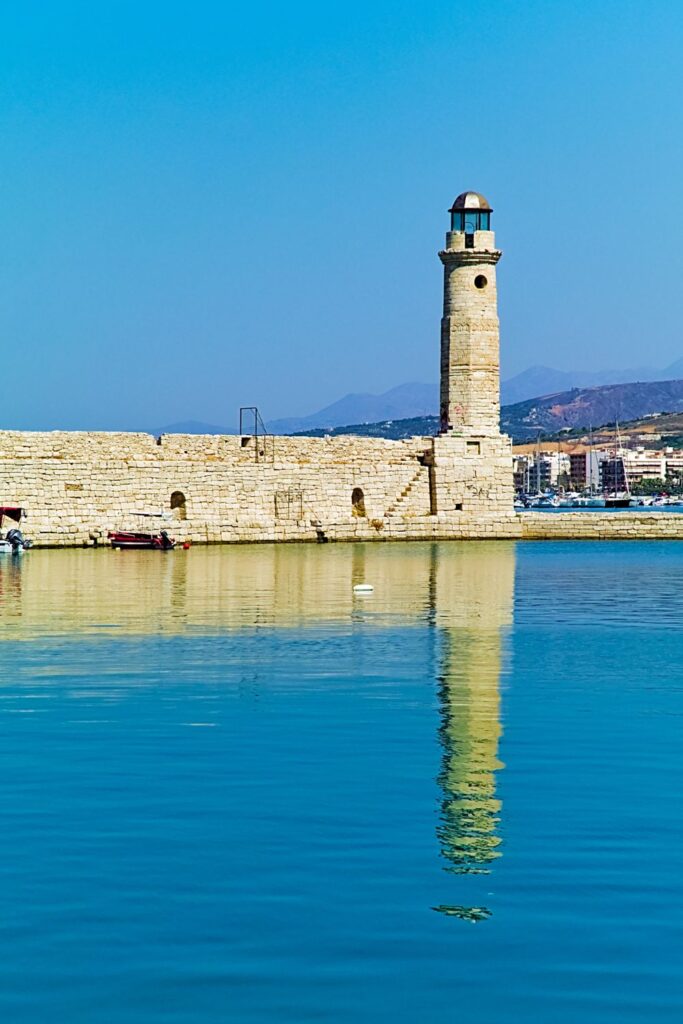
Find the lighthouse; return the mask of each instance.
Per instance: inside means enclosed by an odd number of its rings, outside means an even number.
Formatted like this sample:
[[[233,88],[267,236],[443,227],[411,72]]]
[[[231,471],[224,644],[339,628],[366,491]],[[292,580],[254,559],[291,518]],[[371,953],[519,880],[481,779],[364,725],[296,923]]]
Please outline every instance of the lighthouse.
[[[441,321],[440,432],[482,439],[500,433],[499,324],[497,307],[496,266],[502,253],[495,248],[495,237],[491,227],[491,206],[481,193],[468,191],[458,195],[449,211],[451,219],[445,247],[439,254],[444,270],[443,316]]]
[[[445,248],[438,253],[444,269],[443,314],[441,324],[440,432],[433,440],[430,467],[430,497],[432,513],[445,515],[462,524],[463,536],[484,535],[513,514],[512,453],[510,439],[500,431],[499,325],[497,305],[496,269],[501,253],[496,247],[491,224],[492,208],[483,194],[470,191],[459,194],[449,211],[450,221]]]

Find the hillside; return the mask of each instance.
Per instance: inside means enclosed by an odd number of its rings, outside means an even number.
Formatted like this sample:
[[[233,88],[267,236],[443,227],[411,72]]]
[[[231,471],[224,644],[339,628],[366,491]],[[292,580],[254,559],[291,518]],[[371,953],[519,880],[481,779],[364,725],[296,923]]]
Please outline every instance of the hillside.
[[[683,413],[683,380],[644,382],[575,389],[506,406],[501,409],[501,428],[518,442],[538,437],[539,433],[545,438],[563,433],[577,434],[591,426],[598,428],[617,420],[624,425],[661,413]],[[321,428],[299,431],[298,435],[317,436],[350,434],[397,439],[418,435],[434,435],[438,429],[438,416],[421,416],[407,419],[387,419],[372,423],[359,423],[327,429]],[[655,422],[664,423],[664,417]],[[677,429],[671,428],[672,437]]]
[[[425,416],[406,419],[388,420],[375,423],[367,423],[355,424],[327,429],[319,428],[297,432],[294,436],[307,436],[314,437],[351,435],[370,437],[375,437],[399,440],[415,436],[430,436],[437,433],[440,419],[436,416]]]
[[[532,366],[513,377],[503,380],[501,384],[501,401],[503,405],[511,405],[532,399],[537,396],[565,392],[575,388],[589,388],[640,381],[642,382],[676,380],[683,374],[683,359],[679,359],[664,369],[644,367],[597,371],[584,369],[580,370],[561,371],[540,365]]]
[[[379,431],[389,431],[403,437],[408,427],[395,425],[408,420],[435,419],[439,405],[438,384],[408,383],[393,388],[381,394],[353,393],[311,414],[267,421],[267,429],[273,434],[290,434],[327,433],[336,429],[343,434],[351,431],[368,436],[382,436]],[[501,384],[501,400],[515,436],[527,433],[530,426],[535,437],[539,426],[557,429],[546,413],[542,412],[538,423],[528,417],[536,406],[556,397],[565,405],[571,404],[566,395],[605,392],[606,386],[636,380],[642,382],[635,385],[622,383],[621,387],[634,387],[642,391],[645,386],[655,387],[664,372],[646,368],[628,371],[577,372],[559,371],[536,365]],[[238,424],[235,420],[230,424],[217,425],[196,421],[183,421],[147,431],[157,435],[161,433],[222,434],[238,432]],[[669,384],[683,372],[683,359],[669,368],[669,378],[663,385]],[[622,419],[632,411],[630,407],[619,414]],[[437,428],[429,422],[424,427],[428,432]],[[593,422],[597,423],[602,414],[596,411]],[[634,414],[643,415],[639,407]]]
[[[590,446],[598,448],[603,447],[613,447],[620,444],[630,447],[639,447],[658,449],[668,447],[683,449],[683,412],[670,414],[654,414],[634,421],[619,423],[618,430],[615,423],[589,431],[578,429],[568,431],[564,430],[554,435],[542,435],[540,444],[544,447],[551,446],[559,450],[570,451]],[[515,442],[515,451],[520,454],[537,450],[537,440]]]
[[[364,393],[352,393],[311,415],[274,420],[267,423],[268,430],[275,434],[303,433],[321,429],[326,432],[343,424],[355,424],[376,423],[380,421],[428,416],[438,410],[438,384],[406,383],[379,395]]]
[[[659,412],[683,412],[683,379],[666,381],[642,382],[575,389],[541,397],[504,407],[501,411],[501,429],[516,439],[558,432],[564,429],[598,426],[618,420],[622,422],[631,421]]]
[[[645,381],[570,389],[503,406],[501,410],[501,428],[517,442],[538,437],[539,432],[545,437],[565,432],[573,434],[591,426],[596,428],[618,420],[622,424],[664,412],[683,412],[683,379],[663,381]],[[434,388],[430,385],[411,384],[395,388],[381,396],[353,394],[311,416],[269,422],[268,427],[271,432],[310,436],[353,434],[363,436],[403,439],[410,436],[435,434],[438,429],[438,416],[430,414],[438,402]],[[228,428],[189,420],[149,432],[156,433],[237,433],[237,425]],[[412,410],[412,414],[406,417],[404,409]]]
[[[437,416],[439,403],[439,384],[405,383],[381,394],[352,393],[310,415],[289,417],[268,421],[267,426],[273,434],[303,433],[319,429],[326,431],[342,426],[348,432],[348,425],[375,424]],[[504,380],[501,385],[501,403],[506,406],[533,400],[538,396],[566,393],[573,389],[590,389],[635,381],[648,382],[670,381],[683,375],[683,358],[663,370],[649,367],[599,371],[584,370],[574,371],[560,371],[544,366],[533,366],[511,378]]]

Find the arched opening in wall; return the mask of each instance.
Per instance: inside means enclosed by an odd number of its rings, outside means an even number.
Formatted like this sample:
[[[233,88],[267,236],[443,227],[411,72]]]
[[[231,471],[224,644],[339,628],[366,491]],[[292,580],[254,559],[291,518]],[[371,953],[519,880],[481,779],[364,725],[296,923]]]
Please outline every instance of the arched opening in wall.
[[[170,505],[171,509],[174,514],[174,518],[180,520],[185,520],[187,517],[186,500],[184,493],[180,491],[175,491],[171,494]]]
[[[352,502],[352,515],[356,517],[366,517],[366,511],[364,497],[364,493],[362,489],[358,487],[353,489],[351,498]]]

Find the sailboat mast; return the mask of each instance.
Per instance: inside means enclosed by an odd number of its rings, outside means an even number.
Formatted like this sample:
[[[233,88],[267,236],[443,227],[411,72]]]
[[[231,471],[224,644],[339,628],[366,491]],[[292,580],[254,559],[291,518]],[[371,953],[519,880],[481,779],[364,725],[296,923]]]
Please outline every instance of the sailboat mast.
[[[618,451],[621,459],[626,493],[630,498],[631,493],[630,488],[630,484],[627,471],[626,462],[624,455],[624,451],[619,428],[618,420],[615,420],[616,431],[618,443]]]

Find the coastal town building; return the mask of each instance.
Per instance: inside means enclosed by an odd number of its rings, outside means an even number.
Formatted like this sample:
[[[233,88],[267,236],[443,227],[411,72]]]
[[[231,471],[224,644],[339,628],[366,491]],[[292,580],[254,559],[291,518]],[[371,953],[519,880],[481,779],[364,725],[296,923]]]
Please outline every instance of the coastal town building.
[[[586,447],[568,453],[540,449],[534,452],[513,455],[513,478],[516,492],[534,493],[552,487],[576,490],[619,491],[644,480],[678,481],[683,475],[683,451],[669,447],[664,449],[650,449],[640,444],[635,449],[624,447],[607,449]]]
[[[542,491],[549,487],[566,487],[569,483],[571,464],[569,455],[562,452],[553,452],[541,451],[532,455],[514,455],[513,460],[513,478],[516,492],[523,491],[530,493],[534,491]]]
[[[626,469],[624,457],[616,453],[601,461],[600,468],[600,490],[606,493],[617,493],[627,491],[630,484]]]
[[[599,487],[600,481],[600,468],[602,461],[608,457],[608,452],[597,449],[583,449],[569,454],[570,466],[569,472],[570,482],[570,487],[575,490],[591,489]]]
[[[618,450],[611,461],[620,462],[622,466],[621,475],[627,477],[629,481],[639,481],[645,479],[665,479],[669,474],[669,460],[665,452],[656,450],[648,450],[641,446],[633,450],[623,448]]]

